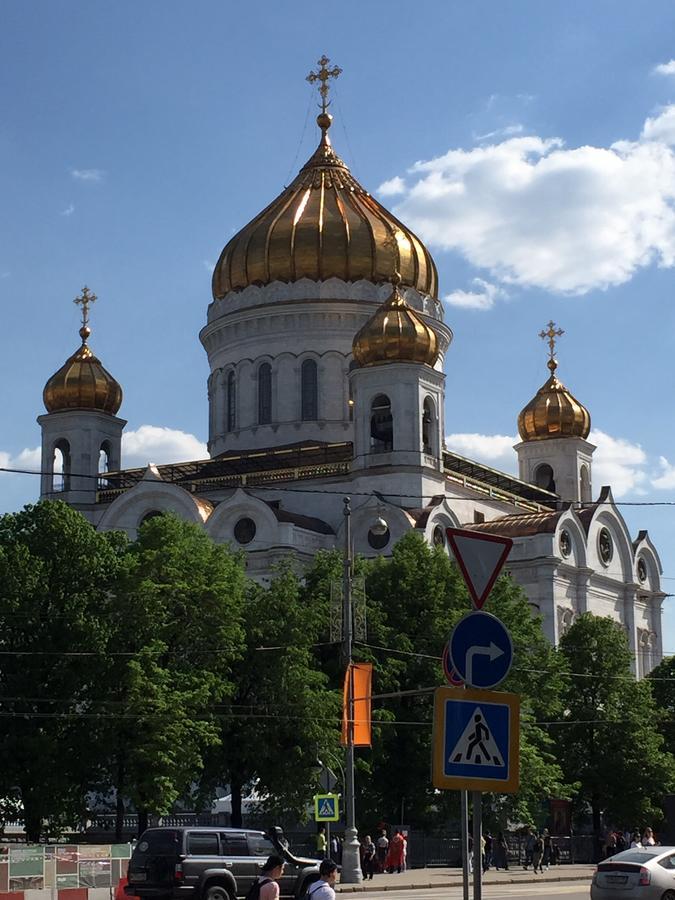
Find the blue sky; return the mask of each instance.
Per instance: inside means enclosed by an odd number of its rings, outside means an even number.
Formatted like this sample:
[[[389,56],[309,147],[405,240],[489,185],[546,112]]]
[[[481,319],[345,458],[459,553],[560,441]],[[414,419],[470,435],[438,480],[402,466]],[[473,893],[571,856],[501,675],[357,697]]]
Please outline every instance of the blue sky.
[[[451,447],[511,470],[517,413],[547,377],[545,347],[536,335],[551,317],[567,331],[559,346],[560,377],[591,412],[597,444],[594,489],[611,480],[621,501],[675,500],[675,428],[671,411],[675,244],[675,105],[675,8],[671,3],[583,2],[344,2],[337,6],[303,2],[61,2],[3,3],[0,32],[0,348],[0,462],[34,465],[43,383],[77,346],[78,313],[71,301],[86,282],[100,298],[92,312],[92,347],[124,387],[128,464],[202,456],[207,427],[206,358],[197,338],[209,302],[210,270],[227,239],[278,193],[315,147],[315,100],[304,76],[323,52],[344,69],[334,92],[332,141],[362,183],[426,238],[438,264],[447,320],[456,336],[447,358],[447,426]],[[624,508],[631,532],[647,527],[663,557],[666,590],[675,590],[674,507]],[[0,510],[14,509],[37,496],[37,478],[0,475]],[[666,600],[666,650],[675,650],[675,604]]]

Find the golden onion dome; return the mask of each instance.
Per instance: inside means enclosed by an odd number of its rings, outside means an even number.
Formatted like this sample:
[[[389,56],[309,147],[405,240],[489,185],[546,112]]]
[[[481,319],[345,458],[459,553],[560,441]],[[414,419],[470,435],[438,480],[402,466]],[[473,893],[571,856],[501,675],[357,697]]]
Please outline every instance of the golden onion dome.
[[[540,336],[549,337],[550,355],[547,365],[551,373],[550,377],[520,413],[518,419],[518,430],[523,441],[533,441],[557,438],[576,437],[586,439],[590,431],[591,421],[589,412],[556,377],[557,361],[554,357],[554,341],[553,334],[563,334],[561,330],[550,335],[554,323],[549,323],[549,332],[542,332]]]
[[[241,290],[250,285],[264,285],[276,281],[288,283],[304,278],[320,281],[335,277],[351,283],[361,279],[376,283],[388,282],[397,270],[401,275],[402,283],[436,299],[438,292],[437,271],[431,255],[419,238],[371,196],[356,180],[332,147],[327,133],[332,117],[324,111],[316,119],[323,133],[318,148],[289,186],[265,209],[231,239],[223,250],[214,270],[212,285],[214,299],[221,298],[231,291]]]
[[[123,395],[121,386],[103,366],[88,346],[87,341],[91,333],[87,323],[89,303],[97,298],[84,287],[83,296],[75,301],[83,306],[83,324],[79,331],[82,343],[78,349],[47,382],[43,391],[43,400],[48,413],[73,409],[89,409],[115,415],[121,406]]]
[[[399,290],[400,278],[396,272],[392,278],[393,288],[392,294],[376,311],[357,333],[354,339],[352,349],[355,360],[362,366],[374,365],[390,362],[414,362],[433,366],[437,361],[440,350],[436,333],[422,318],[419,314],[406,303]]]

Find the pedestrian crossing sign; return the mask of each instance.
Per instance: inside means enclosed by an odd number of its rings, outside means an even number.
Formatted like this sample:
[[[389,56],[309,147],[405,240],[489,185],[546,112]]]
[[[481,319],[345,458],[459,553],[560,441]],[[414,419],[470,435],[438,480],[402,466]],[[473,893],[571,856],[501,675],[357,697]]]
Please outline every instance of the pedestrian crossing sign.
[[[519,789],[519,715],[520,699],[518,695],[496,691],[438,688],[435,694],[434,713],[433,764],[433,783],[435,788],[504,793],[513,793]]]
[[[315,821],[320,822],[334,822],[339,820],[339,795],[330,793],[328,794],[319,794],[314,796],[315,812]]]

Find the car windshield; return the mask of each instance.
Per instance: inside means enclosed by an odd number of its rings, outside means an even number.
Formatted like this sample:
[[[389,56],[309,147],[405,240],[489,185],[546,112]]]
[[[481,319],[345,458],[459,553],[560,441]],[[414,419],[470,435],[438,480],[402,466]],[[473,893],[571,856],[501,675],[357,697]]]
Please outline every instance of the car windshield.
[[[651,849],[642,849],[636,848],[627,850],[619,853],[611,857],[611,862],[619,862],[638,863],[643,864],[651,860],[663,852],[662,847]]]

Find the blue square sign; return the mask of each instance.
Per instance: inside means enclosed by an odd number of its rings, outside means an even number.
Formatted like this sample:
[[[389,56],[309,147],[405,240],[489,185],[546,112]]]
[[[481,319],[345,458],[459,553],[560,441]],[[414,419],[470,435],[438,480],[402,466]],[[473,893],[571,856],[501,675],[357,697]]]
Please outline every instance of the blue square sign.
[[[516,695],[499,692],[439,688],[436,692],[434,726],[434,787],[502,792],[513,792],[518,789],[519,717],[519,699]]]

